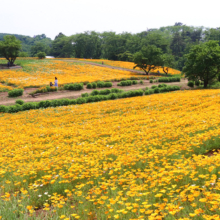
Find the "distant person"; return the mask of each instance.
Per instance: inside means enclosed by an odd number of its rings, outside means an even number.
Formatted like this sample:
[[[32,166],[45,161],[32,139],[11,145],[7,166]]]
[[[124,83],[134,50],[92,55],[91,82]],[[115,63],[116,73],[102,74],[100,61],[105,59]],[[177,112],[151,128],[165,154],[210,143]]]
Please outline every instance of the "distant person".
[[[104,64],[103,60],[102,62],[102,66]]]
[[[53,85],[52,81],[51,83],[50,81],[50,87],[54,86]]]
[[[10,63],[9,60],[7,64],[8,68],[10,67]]]
[[[160,71],[158,69],[158,74],[160,74]]]
[[[55,77],[54,86],[57,87],[58,90],[58,81],[57,77]]]

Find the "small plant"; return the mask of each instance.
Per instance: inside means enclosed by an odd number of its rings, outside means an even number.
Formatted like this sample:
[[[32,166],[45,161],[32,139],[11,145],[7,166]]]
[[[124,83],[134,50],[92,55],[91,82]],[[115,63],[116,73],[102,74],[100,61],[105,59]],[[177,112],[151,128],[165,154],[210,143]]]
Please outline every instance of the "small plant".
[[[150,83],[153,83],[153,81],[154,80],[150,79]]]
[[[194,81],[189,81],[187,85],[188,86],[192,88],[194,87]]]
[[[195,80],[195,85],[198,86],[200,86],[200,81],[198,79],[196,82]]]
[[[94,81],[92,84],[92,88],[94,89],[97,88],[97,85]]]
[[[90,83],[87,84],[87,89],[92,89],[92,84]]]
[[[8,94],[9,97],[15,97],[22,96],[24,91],[23,89],[16,89],[9,91]]]
[[[144,85],[143,84],[143,81],[141,79],[140,84]]]
[[[78,91],[83,89],[83,83],[73,83],[75,84],[70,84],[64,85],[64,89],[67,90]]]
[[[23,105],[24,103],[24,101],[20,99],[18,99],[17,101],[16,99],[16,104]]]
[[[39,59],[44,59],[46,57],[46,53],[44,52],[39,52],[38,51],[37,56]]]

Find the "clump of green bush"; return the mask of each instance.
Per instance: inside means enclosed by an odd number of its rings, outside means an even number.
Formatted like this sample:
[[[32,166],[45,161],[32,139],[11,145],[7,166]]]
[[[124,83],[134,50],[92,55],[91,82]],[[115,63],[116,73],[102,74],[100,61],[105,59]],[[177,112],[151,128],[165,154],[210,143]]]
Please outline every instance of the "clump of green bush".
[[[15,97],[22,96],[24,91],[23,89],[16,89],[9,91],[8,94],[9,97]]]
[[[72,84],[68,84],[64,85],[64,89],[67,90],[78,91],[83,89],[83,83],[76,83]]]
[[[154,80],[150,79],[150,83],[153,83],[153,81]]]
[[[112,87],[112,82],[107,82],[99,81],[95,84],[97,84],[97,88],[107,88]]]
[[[115,88],[111,88],[113,89],[98,90],[93,90],[92,93],[88,94],[89,93],[84,93],[80,95],[83,97],[95,96],[100,95],[107,95],[113,93],[122,93],[123,91],[123,90]]]
[[[138,83],[138,81],[136,80],[127,80],[126,81],[122,81],[116,85],[120,86],[130,86]]]
[[[188,86],[192,88],[194,87],[194,81],[190,81],[187,83],[187,87]]]
[[[16,99],[16,104],[23,105],[24,103],[24,101],[20,99],[18,99],[17,101]]]
[[[181,80],[181,78],[179,77],[162,77],[158,79],[158,82],[180,82]]]

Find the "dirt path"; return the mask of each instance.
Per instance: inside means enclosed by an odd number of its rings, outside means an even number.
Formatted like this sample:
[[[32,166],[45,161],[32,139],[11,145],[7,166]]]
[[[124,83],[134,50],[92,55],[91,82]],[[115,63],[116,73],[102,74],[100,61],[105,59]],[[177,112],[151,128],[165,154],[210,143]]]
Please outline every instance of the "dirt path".
[[[81,94],[86,92],[90,93],[94,90],[92,89],[87,89],[84,85],[84,89],[80,91],[68,91],[66,90],[62,91],[52,92],[45,94],[42,93],[41,95],[35,98],[34,98],[28,94],[33,91],[37,89],[35,88],[28,88],[24,90],[24,93],[22,97],[10,98],[9,99],[8,94],[9,93],[5,92],[0,93],[0,105],[13,105],[17,99],[21,99],[26,102],[38,102],[44,100],[51,100],[56,99],[67,98],[71,99],[81,97]],[[139,89],[143,89],[147,87],[149,88],[153,85],[158,85],[162,83],[155,83],[151,84],[148,80],[143,80],[143,84],[138,84],[130,86],[117,86],[118,82],[113,82],[113,86],[109,89],[114,88],[118,88],[127,91]],[[187,85],[187,80],[182,79],[181,82],[166,83],[169,85],[176,85],[181,86],[181,89],[190,89]],[[101,89],[96,89],[99,90],[103,90],[107,88],[103,88]]]

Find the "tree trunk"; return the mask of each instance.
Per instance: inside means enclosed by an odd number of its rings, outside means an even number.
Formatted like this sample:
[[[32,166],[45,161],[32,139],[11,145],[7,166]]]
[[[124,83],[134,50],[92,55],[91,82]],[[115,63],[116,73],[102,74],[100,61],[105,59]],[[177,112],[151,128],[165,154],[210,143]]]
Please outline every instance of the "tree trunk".
[[[166,73],[165,68],[164,66],[163,68],[164,74],[165,72],[167,76],[168,70]]]
[[[204,88],[207,88],[208,84],[208,80],[204,80]]]

